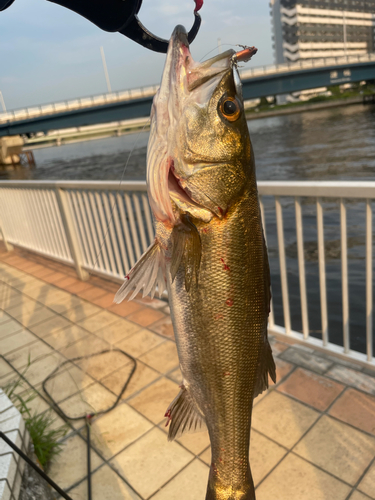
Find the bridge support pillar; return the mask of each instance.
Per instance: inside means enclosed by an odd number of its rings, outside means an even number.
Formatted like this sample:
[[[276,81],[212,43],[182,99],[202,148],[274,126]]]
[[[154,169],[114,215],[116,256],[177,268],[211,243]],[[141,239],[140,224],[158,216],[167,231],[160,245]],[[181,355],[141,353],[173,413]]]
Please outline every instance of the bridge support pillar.
[[[22,153],[22,149],[24,145],[24,139],[20,136],[6,136],[1,138],[0,139],[0,165],[12,165],[20,163],[20,154]]]

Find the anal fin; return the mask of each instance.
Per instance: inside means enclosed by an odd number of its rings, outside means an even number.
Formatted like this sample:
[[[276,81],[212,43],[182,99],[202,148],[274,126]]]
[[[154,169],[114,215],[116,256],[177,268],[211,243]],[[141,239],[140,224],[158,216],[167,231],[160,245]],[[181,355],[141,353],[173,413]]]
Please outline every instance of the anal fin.
[[[269,375],[272,381],[276,384],[276,368],[272,353],[271,347],[267,339],[266,339],[264,343],[263,349],[259,359],[258,368],[258,372],[256,384],[254,390],[254,398],[256,397],[264,391],[269,388],[268,375]]]
[[[185,433],[192,433],[205,430],[206,426],[203,416],[196,407],[194,402],[185,386],[182,385],[180,392],[170,405],[165,415],[169,419],[166,425],[170,424],[169,428],[168,439],[170,441],[178,438]]]
[[[131,300],[143,289],[143,297],[149,294],[153,297],[158,287],[159,298],[166,288],[166,269],[164,252],[156,239],[153,244],[149,247],[130,271],[126,277],[123,284],[115,295],[114,302],[120,303],[132,292],[129,298]]]

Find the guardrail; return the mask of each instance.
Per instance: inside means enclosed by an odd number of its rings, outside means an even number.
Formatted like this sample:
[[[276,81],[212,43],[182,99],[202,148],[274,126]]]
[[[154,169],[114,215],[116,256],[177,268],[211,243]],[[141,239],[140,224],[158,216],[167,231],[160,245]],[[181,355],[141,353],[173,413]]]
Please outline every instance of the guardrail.
[[[277,277],[273,287],[273,301],[269,324],[270,331],[292,336],[309,344],[373,365],[375,361],[373,350],[373,268],[372,201],[375,197],[375,182],[259,182],[260,205],[269,249],[272,274]],[[81,279],[85,279],[89,272],[122,282],[124,277],[153,240],[154,233],[145,182],[131,182],[73,181],[69,182],[33,181],[0,181],[0,234],[8,248],[15,245],[74,266]],[[362,333],[359,327],[354,336],[350,336],[348,258],[347,205],[353,214],[355,227],[362,225],[364,248],[358,263],[364,262],[363,277],[364,298]],[[328,327],[330,320],[327,287],[327,243],[324,235],[332,228],[340,233],[339,255],[341,280],[336,287],[341,288],[342,334],[336,331],[333,340]],[[312,266],[312,275],[319,275],[318,308],[320,312],[321,333],[317,334],[310,328],[308,292],[306,268]],[[316,242],[316,260],[307,264],[305,257],[308,245],[304,240],[304,235],[310,239],[309,244]],[[289,301],[289,287],[294,275],[298,277],[298,284],[294,279],[293,302]],[[287,256],[294,244],[296,248],[295,256]],[[363,205],[361,213],[357,206],[358,202]],[[279,278],[281,293],[277,292]],[[313,322],[318,321],[314,312]],[[291,305],[294,311],[291,319]],[[302,317],[299,324],[298,313]]]
[[[93,107],[111,103],[128,101],[146,97],[153,97],[160,85],[153,85],[151,86],[143,87],[91,96],[53,103],[38,105],[30,107],[7,111],[6,113],[0,113],[0,124],[15,121],[63,112]],[[276,73],[280,73],[305,69],[356,63],[375,61],[375,53],[362,54],[316,59],[301,60],[293,62],[276,65],[260,66],[245,70],[240,71],[242,80],[263,75],[270,75]]]

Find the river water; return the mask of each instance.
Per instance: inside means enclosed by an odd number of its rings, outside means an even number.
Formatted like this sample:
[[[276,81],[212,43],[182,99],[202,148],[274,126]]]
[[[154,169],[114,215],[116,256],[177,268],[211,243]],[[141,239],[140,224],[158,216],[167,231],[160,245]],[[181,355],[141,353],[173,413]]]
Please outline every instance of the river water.
[[[351,106],[248,121],[249,128],[255,154],[258,180],[375,180],[375,106],[355,105]],[[42,149],[34,150],[37,167],[32,170],[9,170],[0,172],[0,179],[115,180],[144,180],[148,131],[128,135]],[[365,203],[347,200],[350,315],[350,328],[351,348],[365,352]],[[329,340],[342,346],[341,270],[339,206],[337,201],[325,201],[324,213],[329,325]],[[303,216],[310,330],[314,336],[321,337],[318,261],[317,256],[316,209],[314,200],[303,200]],[[294,205],[293,199],[284,199],[283,203],[284,225],[292,324],[293,330],[302,330],[301,322]],[[275,322],[280,325],[284,324],[282,308],[274,204],[273,198],[267,196],[264,200],[274,302]]]

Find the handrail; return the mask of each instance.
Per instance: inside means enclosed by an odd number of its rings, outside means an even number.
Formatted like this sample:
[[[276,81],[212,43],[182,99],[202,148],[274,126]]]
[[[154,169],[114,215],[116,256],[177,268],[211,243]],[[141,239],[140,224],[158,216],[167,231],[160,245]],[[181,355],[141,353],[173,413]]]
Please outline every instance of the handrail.
[[[9,110],[5,113],[0,113],[0,123],[19,120],[26,117],[47,115],[67,111],[87,108],[92,106],[118,102],[129,101],[155,95],[159,85],[148,86],[124,90],[92,96],[88,96],[60,102],[37,105],[26,108],[21,108]],[[338,66],[350,63],[363,63],[375,61],[375,53],[367,53],[365,54],[355,54],[344,56],[332,57],[326,58],[301,60],[275,65],[260,66],[249,69],[244,69],[240,71],[242,79],[254,78],[258,76],[276,74],[286,72],[299,71],[308,68],[321,68],[329,66]]]
[[[305,196],[335,198],[357,198],[362,199],[375,198],[375,181],[258,181],[258,190],[260,195],[283,196]],[[104,181],[72,180],[68,181],[34,180],[4,180],[0,182],[0,187],[31,188],[43,188],[85,189],[104,190],[102,189],[114,190],[147,191],[146,181]]]
[[[280,273],[281,297],[274,293],[269,323],[270,331],[298,339],[312,346],[333,352],[368,365],[375,366],[373,339],[373,222],[372,207],[375,203],[375,181],[259,181],[258,188],[265,237],[272,248],[270,263],[275,266],[275,249],[278,255]],[[0,234],[8,250],[14,245],[74,266],[80,279],[85,279],[90,272],[120,282],[154,239],[152,216],[147,197],[145,181],[84,181],[0,181]],[[356,212],[355,226],[361,226],[361,238],[364,242],[362,251],[365,301],[363,306],[362,351],[355,350],[354,341],[350,334],[350,268],[353,264],[349,256],[348,218],[353,202],[347,203],[348,198],[361,201],[362,212]],[[326,261],[327,257],[326,226],[327,217],[336,220],[336,231],[340,238],[342,324],[341,345],[332,342],[330,328],[330,308],[327,282],[330,278]],[[312,293],[307,294],[307,278],[311,279],[305,270],[304,217],[309,216],[309,242],[315,241],[316,276],[319,280],[319,290],[314,299],[320,309],[321,339],[313,336],[310,329],[316,318],[309,318],[308,304]],[[299,275],[299,288],[289,295],[290,277],[290,242],[297,250],[294,265]],[[302,334],[294,327],[295,314],[291,314],[291,308],[295,307],[295,297],[299,294],[300,300]],[[281,314],[285,327],[274,323]],[[333,204],[339,215],[332,218]],[[317,221],[315,229],[310,230],[313,218]],[[355,338],[360,334],[357,325]],[[326,212],[327,203],[331,212]]]

